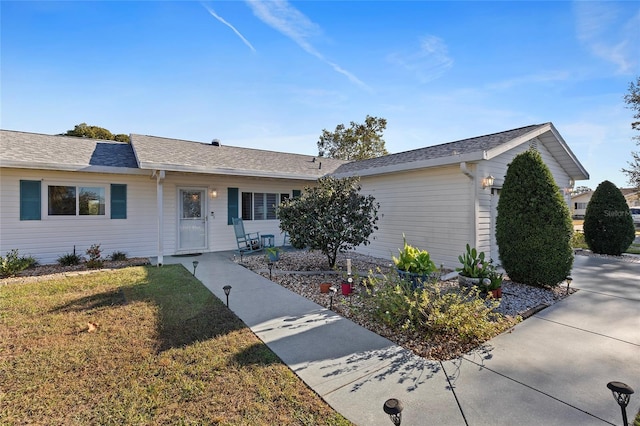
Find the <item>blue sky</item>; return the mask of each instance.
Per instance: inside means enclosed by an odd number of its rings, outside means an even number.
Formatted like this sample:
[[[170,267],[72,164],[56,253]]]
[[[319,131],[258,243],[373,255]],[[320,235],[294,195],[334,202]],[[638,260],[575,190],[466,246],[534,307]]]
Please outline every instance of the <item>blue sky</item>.
[[[605,179],[626,187],[626,178],[621,172],[635,147],[630,126],[634,112],[626,108],[622,98],[640,73],[640,1],[589,2],[277,1],[139,1],[75,1],[61,2],[1,1],[1,128],[48,134],[61,133],[82,122],[107,128],[115,133],[136,133],[206,142],[216,138],[229,145],[317,155],[317,141],[323,129],[333,130],[338,123],[363,122],[367,114],[388,119],[384,138],[391,153],[552,121],[592,177],[590,181],[576,183],[595,187]]]

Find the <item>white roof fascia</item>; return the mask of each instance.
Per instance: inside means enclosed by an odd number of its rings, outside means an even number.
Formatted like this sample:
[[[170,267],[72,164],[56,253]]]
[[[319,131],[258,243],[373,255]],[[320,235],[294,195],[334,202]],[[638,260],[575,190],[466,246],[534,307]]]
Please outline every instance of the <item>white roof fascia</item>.
[[[211,174],[250,177],[260,177],[285,179],[306,180],[313,181],[317,180],[320,176],[267,172],[249,170],[225,168],[215,168],[200,166],[188,166],[170,165],[154,163],[148,163],[144,162],[139,164],[141,169],[159,170],[163,170],[175,172]]]
[[[30,162],[28,163],[16,161],[2,161],[0,167],[26,169],[61,171],[82,172],[121,174],[144,175],[148,172],[135,168],[121,167],[99,166],[76,165],[72,164],[46,163],[36,163]]]
[[[470,162],[484,160],[484,150],[475,152],[457,155],[453,155],[431,159],[409,162],[386,166],[357,170],[346,173],[330,173],[331,176],[338,178],[354,176],[370,176],[408,171],[419,169],[441,166],[456,164],[463,162]]]
[[[509,141],[487,151],[485,159],[491,159],[520,145],[527,142],[544,133],[552,129],[549,122],[534,130]]]
[[[577,158],[571,150],[568,145],[564,140],[555,127],[551,123],[551,131],[556,138],[557,139],[567,155],[568,155],[579,170],[582,175],[583,179],[579,179],[579,176],[571,176],[577,180],[589,180],[589,174],[579,161],[578,162]]]

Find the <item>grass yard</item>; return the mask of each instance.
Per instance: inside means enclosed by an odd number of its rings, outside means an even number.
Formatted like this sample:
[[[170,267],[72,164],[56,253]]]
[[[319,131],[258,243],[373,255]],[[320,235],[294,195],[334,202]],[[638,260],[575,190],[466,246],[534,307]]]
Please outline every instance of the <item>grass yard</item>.
[[[231,312],[182,266],[165,266],[160,269],[152,267],[138,267],[30,282],[0,284],[0,425],[22,424],[109,425],[133,424],[308,425],[350,425],[301,381]]]

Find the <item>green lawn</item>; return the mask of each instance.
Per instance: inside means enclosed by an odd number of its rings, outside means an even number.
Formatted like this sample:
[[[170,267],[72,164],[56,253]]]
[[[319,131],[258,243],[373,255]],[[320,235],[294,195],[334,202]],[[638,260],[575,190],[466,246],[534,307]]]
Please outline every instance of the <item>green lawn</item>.
[[[65,278],[27,283],[0,284],[0,425],[22,424],[109,425],[135,424],[306,425],[346,425],[350,423],[334,411],[301,381],[231,312],[187,271],[182,266],[166,266],[160,269],[153,267],[137,267]]]

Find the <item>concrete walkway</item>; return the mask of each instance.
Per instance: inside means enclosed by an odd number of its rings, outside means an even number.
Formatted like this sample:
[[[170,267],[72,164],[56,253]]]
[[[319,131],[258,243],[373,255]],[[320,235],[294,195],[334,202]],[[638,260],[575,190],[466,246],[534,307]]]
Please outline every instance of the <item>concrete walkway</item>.
[[[358,425],[392,425],[382,409],[385,400],[392,397],[402,400],[405,408],[402,415],[402,425],[584,425],[622,424],[620,410],[606,386],[609,381],[623,381],[636,390],[627,411],[631,420],[640,407],[640,264],[576,256],[573,286],[581,291],[524,321],[512,331],[496,337],[485,346],[459,359],[443,362],[426,360],[302,297],[234,263],[230,252],[205,254],[195,257],[165,257],[165,263],[181,263],[192,272],[192,261],[199,260],[196,275],[218,298],[224,301],[223,285],[231,285],[230,309],[301,378],[336,410]]]

